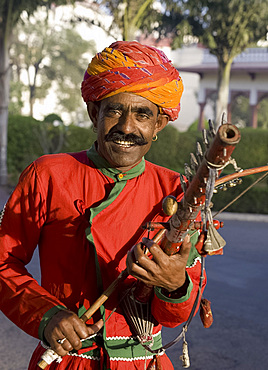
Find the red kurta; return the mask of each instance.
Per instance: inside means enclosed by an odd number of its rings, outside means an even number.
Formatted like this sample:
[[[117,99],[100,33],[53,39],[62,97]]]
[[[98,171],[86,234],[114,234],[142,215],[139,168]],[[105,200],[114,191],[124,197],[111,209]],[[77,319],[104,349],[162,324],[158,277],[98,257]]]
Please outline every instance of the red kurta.
[[[106,163],[92,148],[87,152],[44,156],[37,160],[24,171],[16,188],[7,203],[0,230],[0,307],[7,317],[28,334],[42,339],[43,331],[48,318],[64,306],[76,312],[91,305],[100,294],[96,281],[95,249],[97,253],[103,288],[107,288],[125,267],[126,252],[146,234],[140,227],[147,221],[167,221],[161,207],[162,199],[168,195],[182,196],[179,177],[177,173],[144,161],[125,174],[120,175],[120,171],[108,168]],[[144,369],[144,360],[147,365],[153,356],[139,349],[140,345],[130,344],[132,334],[119,307],[106,322],[104,339],[105,349],[95,349],[96,344],[89,344],[87,349],[69,356],[65,356],[61,364],[53,363],[48,369],[94,369],[101,368],[104,357],[107,368],[114,369]],[[152,304],[152,311],[155,318],[160,324],[173,327],[187,320],[198,289],[200,270],[200,257],[193,247],[188,262],[187,271],[191,281],[186,296],[176,300],[168,299],[156,289]],[[25,267],[29,262],[37,245],[39,249],[41,272],[41,286],[30,276]],[[105,314],[107,319],[112,309],[118,304],[118,297],[116,293],[105,304]],[[36,350],[29,369],[35,369],[43,349],[40,345]],[[165,354],[160,357],[165,370],[173,368]],[[154,327],[155,342],[162,341],[158,334],[162,325]],[[90,230],[88,242],[85,236],[86,229]]]

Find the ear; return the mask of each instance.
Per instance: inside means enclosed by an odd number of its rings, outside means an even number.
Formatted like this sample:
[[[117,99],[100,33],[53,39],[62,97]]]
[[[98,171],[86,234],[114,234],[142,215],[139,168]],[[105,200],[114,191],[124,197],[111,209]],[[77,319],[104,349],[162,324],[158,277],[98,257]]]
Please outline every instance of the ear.
[[[155,135],[159,132],[166,126],[169,121],[169,116],[164,114],[159,114],[158,117],[155,127],[154,135]]]
[[[87,108],[88,114],[90,118],[93,123],[93,125],[96,129],[97,125],[99,112],[99,106],[95,102],[89,101],[87,104]]]

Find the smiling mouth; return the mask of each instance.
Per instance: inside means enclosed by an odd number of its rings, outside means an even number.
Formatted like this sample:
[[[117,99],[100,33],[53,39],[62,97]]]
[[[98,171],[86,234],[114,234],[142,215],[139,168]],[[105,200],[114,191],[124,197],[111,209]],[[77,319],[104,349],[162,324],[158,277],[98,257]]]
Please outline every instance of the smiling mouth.
[[[113,140],[113,142],[121,147],[125,148],[129,148],[133,146],[136,146],[134,145],[136,144],[131,141],[117,140]]]

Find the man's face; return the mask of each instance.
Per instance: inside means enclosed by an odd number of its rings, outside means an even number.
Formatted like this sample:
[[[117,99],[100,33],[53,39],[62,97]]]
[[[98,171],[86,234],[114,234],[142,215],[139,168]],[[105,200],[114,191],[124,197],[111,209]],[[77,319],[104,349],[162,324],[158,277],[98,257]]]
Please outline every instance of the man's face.
[[[168,121],[167,116],[158,113],[158,107],[147,99],[132,93],[121,93],[107,98],[101,101],[99,106],[93,103],[88,103],[88,110],[97,132],[98,152],[103,157],[114,167],[122,171],[126,171],[138,163],[141,159],[149,150],[152,142],[152,138],[165,126]]]

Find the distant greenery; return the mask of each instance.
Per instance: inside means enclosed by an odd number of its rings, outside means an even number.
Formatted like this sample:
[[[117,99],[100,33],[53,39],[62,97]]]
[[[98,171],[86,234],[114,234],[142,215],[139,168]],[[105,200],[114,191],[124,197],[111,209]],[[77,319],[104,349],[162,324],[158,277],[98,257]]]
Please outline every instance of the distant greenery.
[[[234,100],[232,104],[232,122],[237,124],[241,127],[250,127],[250,114],[251,114],[249,102],[249,98],[241,95],[238,95]],[[258,107],[258,114],[257,118],[258,118],[257,124],[259,128],[268,129],[268,98],[266,97],[259,102]]]
[[[152,162],[158,164],[176,171],[184,173],[184,163],[190,161],[190,153],[196,151],[196,141],[202,142],[202,134],[192,128],[198,124],[196,121],[189,131],[181,133],[171,126],[167,126],[158,136],[158,141],[153,143],[151,148],[146,158]],[[233,155],[237,162],[238,166],[244,169],[266,165],[268,161],[268,130],[247,128],[241,129],[241,140],[235,149]],[[268,180],[267,178],[252,188],[233,205],[228,208],[227,211],[239,212],[268,214]],[[261,174],[257,175],[244,177],[242,184],[234,188],[228,189],[226,192],[220,191],[213,196],[214,210],[219,210],[233,199],[258,178]],[[227,174],[232,172],[233,168],[229,166],[224,170],[223,174]]]
[[[51,123],[41,122],[29,117],[15,116],[9,116],[8,149],[8,169],[10,181],[14,184],[17,180],[19,175],[26,166],[38,157],[44,154],[44,135],[50,149],[54,154],[59,146],[59,141],[61,136],[61,152],[74,152],[86,149],[90,147],[96,138],[96,136],[90,128],[82,128],[77,126],[71,125],[67,127],[63,126],[54,127]],[[146,154],[146,159],[157,164],[179,172],[184,173],[184,164],[190,162],[190,153],[196,151],[196,141],[202,142],[202,134],[196,130],[181,133],[170,124],[162,131],[158,135],[158,140],[152,143],[151,150]],[[233,156],[236,160],[239,166],[245,169],[265,165],[268,161],[268,130],[247,128],[241,129],[241,140],[234,151]],[[267,179],[254,187],[228,210],[237,212],[268,213],[268,183]],[[243,177],[243,184],[224,192],[220,192],[213,197],[214,209],[219,210],[255,180],[259,175]],[[224,174],[232,172],[233,168],[229,166],[224,170]]]
[[[45,154],[60,152],[69,152],[78,151],[89,148],[95,140],[95,135],[91,128],[82,128],[74,125],[66,126],[61,125],[54,127],[52,123],[55,119],[59,121],[61,120],[59,116],[55,115],[50,115],[46,118],[48,121],[41,122],[30,117],[9,115],[8,146],[8,167],[9,181],[13,184],[17,182],[19,174],[23,171],[25,167],[29,165],[32,161]],[[53,118],[52,122],[49,121]]]

